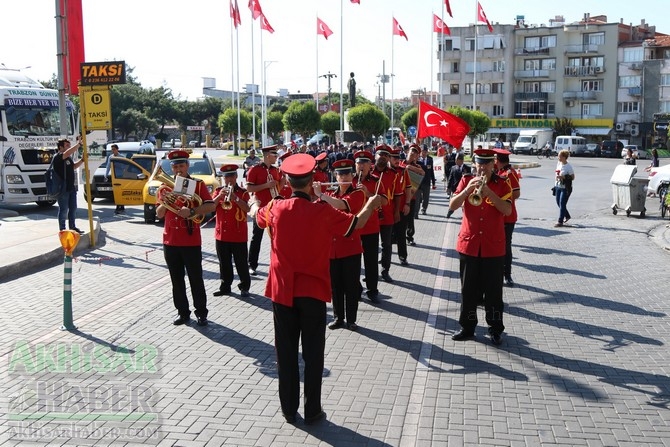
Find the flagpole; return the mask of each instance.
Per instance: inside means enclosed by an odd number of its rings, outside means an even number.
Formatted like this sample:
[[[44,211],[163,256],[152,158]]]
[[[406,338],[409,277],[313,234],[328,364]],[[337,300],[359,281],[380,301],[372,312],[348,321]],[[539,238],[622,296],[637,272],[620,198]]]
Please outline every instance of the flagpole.
[[[390,127],[393,128],[394,126],[394,43],[395,39],[392,33],[392,47],[391,70],[391,122]],[[391,132],[392,137],[394,132]]]
[[[343,34],[343,0],[340,0],[340,7],[341,11],[340,22],[340,130],[344,132],[344,115],[343,92]]]
[[[254,35],[254,31],[252,23],[251,31],[251,38],[252,58],[251,56],[252,64],[252,82],[251,86],[252,108],[252,131],[253,145],[255,148],[256,137],[255,130],[256,126],[255,119],[255,60]],[[253,23],[253,10],[252,12],[252,21]],[[262,37],[262,31],[261,33],[261,39]]]
[[[236,59],[237,77],[236,81],[237,85],[237,133],[238,142],[240,137],[241,131],[241,117],[240,94],[240,77],[239,54],[239,31],[236,27]],[[239,155],[239,149],[237,144],[233,144],[234,151],[234,155]],[[252,27],[253,29],[253,22]]]
[[[430,58],[431,62],[431,66],[430,70],[431,76],[430,84],[431,100],[430,98],[431,105],[434,105],[433,98],[433,84],[434,62],[434,58],[433,60],[434,54],[434,31],[432,31],[431,34]],[[434,17],[431,17],[432,22],[432,26],[434,29]],[[430,12],[434,15],[433,11]]]
[[[473,88],[472,92],[473,96],[473,111],[477,110],[476,109],[476,101],[477,79],[477,70],[476,66],[477,60],[478,23],[479,17],[479,13],[478,9],[479,5],[478,0],[476,0],[476,11],[475,28],[474,51],[473,83]]]
[[[263,85],[263,90],[261,94],[261,139],[260,143],[261,147],[264,147],[265,143],[264,139],[265,135],[265,128],[264,130],[265,122],[265,97],[266,99],[265,84],[266,70],[263,47],[263,31],[264,30],[260,29],[260,56],[262,69],[261,74],[261,85]],[[255,132],[256,128],[254,125],[254,137],[253,141],[255,141]]]
[[[234,59],[235,55],[234,46],[234,31],[237,32],[237,25],[235,17],[231,17],[231,40],[230,44],[231,48],[231,106],[235,108],[235,99],[234,95],[235,81],[235,68]]]
[[[442,70],[444,69],[443,65],[444,61],[444,48],[445,44],[444,35],[444,28],[445,24],[444,19],[444,4],[443,2],[442,7],[441,15],[442,25],[440,32],[441,39],[440,46],[440,69]],[[443,76],[441,73],[439,88],[440,86],[439,95],[439,103],[438,107],[442,110],[444,106],[443,101],[444,90],[443,83]]]
[[[319,35],[317,32],[316,39],[316,77],[315,75],[316,81],[316,108],[318,113],[319,111],[319,82],[318,84],[319,76],[319,68],[318,70],[319,62],[319,53],[318,49],[319,43]],[[318,13],[317,15],[317,24],[318,22]]]

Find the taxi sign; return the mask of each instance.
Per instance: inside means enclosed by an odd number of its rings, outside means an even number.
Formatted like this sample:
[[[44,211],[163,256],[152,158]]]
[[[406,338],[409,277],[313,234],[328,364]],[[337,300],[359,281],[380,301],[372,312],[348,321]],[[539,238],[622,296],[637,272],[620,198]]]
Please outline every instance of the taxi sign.
[[[85,62],[80,64],[81,72],[81,79],[80,83],[82,86],[91,85],[101,85],[122,84],[126,84],[126,74],[125,61],[114,61],[112,62],[95,62],[91,63]]]
[[[111,129],[111,109],[110,92],[109,88],[80,87],[80,93],[84,107],[82,108],[84,112],[82,118],[84,122],[86,129],[91,130],[102,130]]]

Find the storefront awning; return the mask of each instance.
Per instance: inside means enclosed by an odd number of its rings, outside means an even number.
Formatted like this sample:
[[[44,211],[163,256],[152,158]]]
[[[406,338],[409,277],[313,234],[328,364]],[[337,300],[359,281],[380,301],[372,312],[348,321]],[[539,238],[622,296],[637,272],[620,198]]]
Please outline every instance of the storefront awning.
[[[576,128],[576,132],[581,135],[607,135],[611,132],[612,128],[604,127],[585,127],[581,128]]]

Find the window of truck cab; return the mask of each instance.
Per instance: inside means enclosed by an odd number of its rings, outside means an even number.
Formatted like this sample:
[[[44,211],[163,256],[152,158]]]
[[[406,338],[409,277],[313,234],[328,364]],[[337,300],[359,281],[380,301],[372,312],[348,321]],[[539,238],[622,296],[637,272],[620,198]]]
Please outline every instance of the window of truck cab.
[[[5,108],[6,127],[9,133],[14,136],[60,136],[59,112],[57,107],[25,107],[12,105]]]

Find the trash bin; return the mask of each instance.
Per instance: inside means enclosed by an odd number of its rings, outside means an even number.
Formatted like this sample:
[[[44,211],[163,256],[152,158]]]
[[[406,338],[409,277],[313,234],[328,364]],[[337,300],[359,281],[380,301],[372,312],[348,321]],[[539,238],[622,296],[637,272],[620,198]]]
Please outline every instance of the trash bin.
[[[619,209],[625,210],[627,216],[630,216],[631,212],[639,212],[641,217],[645,217],[646,186],[648,183],[648,178],[634,178],[638,168],[634,165],[620,165],[616,167],[611,179],[613,198],[614,202],[612,206],[613,215],[616,215]]]

